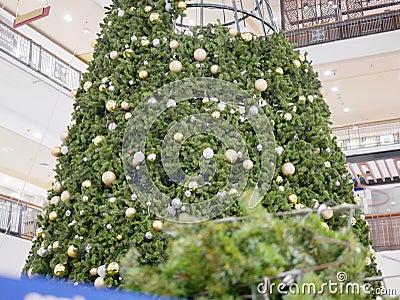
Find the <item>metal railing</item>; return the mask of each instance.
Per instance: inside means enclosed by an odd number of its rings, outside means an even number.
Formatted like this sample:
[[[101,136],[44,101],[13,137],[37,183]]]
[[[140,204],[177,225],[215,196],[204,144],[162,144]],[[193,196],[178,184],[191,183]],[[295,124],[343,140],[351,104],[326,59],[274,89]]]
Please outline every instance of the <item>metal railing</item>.
[[[41,46],[16,31],[0,20],[0,50],[10,56],[32,69],[45,76],[49,79],[66,89],[69,90],[77,89],[79,87],[82,75],[80,71],[77,70]]]
[[[284,34],[286,39],[290,42],[300,47],[330,42],[368,35],[400,29],[400,10],[396,10],[352,19],[313,26],[285,32]]]
[[[398,215],[382,216],[372,215],[366,217],[367,221],[370,226],[371,239],[373,242],[373,248],[377,251],[400,250],[400,216]]]
[[[31,238],[34,236],[37,226],[37,216],[42,212],[39,209],[32,207],[25,203],[18,202],[10,198],[0,195],[0,232],[4,232],[8,234],[24,238]]]
[[[400,118],[395,120],[392,120],[367,124],[361,124],[342,127],[332,129],[332,132],[337,138],[339,146],[344,150],[350,150],[383,146],[400,144]]]

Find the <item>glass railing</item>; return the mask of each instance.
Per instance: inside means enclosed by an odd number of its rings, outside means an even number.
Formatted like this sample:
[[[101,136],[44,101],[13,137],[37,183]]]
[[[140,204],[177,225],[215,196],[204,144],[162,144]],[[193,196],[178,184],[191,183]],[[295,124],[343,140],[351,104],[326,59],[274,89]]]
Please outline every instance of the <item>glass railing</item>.
[[[4,195],[0,195],[0,231],[7,234],[24,238],[30,239],[34,237],[37,226],[37,218],[41,211],[38,207],[34,207],[22,201],[18,201],[12,198],[8,197]]]
[[[333,128],[332,132],[337,138],[339,146],[344,150],[351,150],[367,148],[400,144],[400,118],[395,120],[391,120],[366,124],[360,124]]]
[[[69,90],[77,89],[79,87],[82,75],[80,71],[74,68],[41,46],[16,31],[4,23],[0,21],[0,50],[10,56],[34,70],[66,89]]]

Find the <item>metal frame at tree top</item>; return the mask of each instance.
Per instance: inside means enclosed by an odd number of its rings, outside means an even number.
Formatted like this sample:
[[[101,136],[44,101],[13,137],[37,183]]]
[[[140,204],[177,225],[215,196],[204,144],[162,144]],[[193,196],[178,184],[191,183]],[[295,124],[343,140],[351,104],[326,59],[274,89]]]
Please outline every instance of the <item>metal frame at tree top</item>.
[[[188,9],[193,8],[200,8],[200,24],[197,25],[204,28],[204,14],[203,9],[206,8],[222,10],[224,15],[224,22],[221,24],[224,26],[228,26],[236,24],[236,29],[240,32],[240,24],[242,21],[245,25],[246,19],[251,18],[255,19],[259,21],[263,30],[264,36],[266,36],[271,30],[274,32],[278,32],[277,26],[274,20],[273,13],[270,5],[269,0],[254,0],[256,6],[249,12],[243,8],[243,0],[240,0],[240,8],[238,8],[235,0],[232,0],[232,6],[227,5],[223,4],[211,3],[204,3],[204,0],[201,0],[197,3],[188,3],[187,6]],[[225,17],[225,10],[232,11],[234,12],[234,20],[232,21],[226,22]],[[178,26],[184,28],[193,27],[182,23],[183,19],[181,17],[181,22],[175,24]],[[266,8],[268,20],[267,20],[264,15],[263,8],[264,4]],[[240,13],[242,16],[238,17]],[[225,3],[225,0],[221,1]]]

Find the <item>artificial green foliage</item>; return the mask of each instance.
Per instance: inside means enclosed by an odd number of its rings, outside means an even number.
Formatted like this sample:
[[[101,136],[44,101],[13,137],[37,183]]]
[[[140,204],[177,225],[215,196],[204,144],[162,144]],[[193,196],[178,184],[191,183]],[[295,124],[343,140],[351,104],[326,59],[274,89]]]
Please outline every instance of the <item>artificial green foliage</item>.
[[[39,226],[43,233],[38,233],[23,271],[54,276],[55,267],[61,265],[66,268],[56,276],[80,282],[94,282],[98,275],[91,275],[89,270],[120,261],[132,246],[140,253],[135,262],[141,265],[157,265],[166,261],[169,236],[152,228],[152,222],[158,218],[134,197],[125,176],[123,161],[132,158],[134,153],[122,151],[123,140],[129,117],[128,113],[134,114],[136,107],[157,89],[175,81],[193,77],[208,77],[227,81],[244,90],[259,103],[259,112],[268,117],[275,137],[276,161],[269,170],[274,172],[271,187],[262,197],[262,205],[269,213],[313,207],[317,201],[333,206],[343,203],[354,203],[353,186],[345,166],[345,157],[331,135],[328,107],[319,91],[321,85],[309,61],[279,34],[261,38],[230,35],[228,29],[216,24],[202,29],[193,28],[189,34],[177,34],[173,27],[174,20],[184,13],[176,0],[170,0],[171,9],[166,12],[164,0],[115,0],[112,7],[108,9],[98,37],[93,59],[83,77],[82,87],[78,89],[69,132],[69,139],[61,144],[69,150],[57,160],[56,179],[71,196],[68,201],[50,201],[39,220]],[[204,200],[224,189],[231,166],[224,158],[225,146],[211,135],[198,135],[184,141],[179,153],[182,167],[191,175],[199,173],[203,148],[212,147],[217,168],[208,185],[192,192],[192,197],[183,197],[185,189],[177,183],[169,180],[160,161],[162,142],[168,129],[183,118],[198,113],[213,114],[218,104],[190,98],[167,111],[153,124],[147,139],[145,154],[156,153],[157,160],[146,164],[152,179],[158,189],[172,198],[179,197],[185,203]],[[257,137],[248,122],[234,107],[219,111],[221,116],[238,129],[254,165],[245,184],[247,189],[253,189],[261,169]],[[293,267],[298,263],[293,260],[284,262],[272,239],[261,245],[255,236],[259,253],[266,251],[272,259],[265,262],[273,274]],[[353,231],[364,247],[370,246],[369,229],[358,211],[353,221]],[[246,267],[240,260],[236,267],[233,259],[226,287],[236,282],[247,284],[253,278],[240,278]],[[325,221],[332,230],[341,230],[348,224],[348,216],[344,213]],[[108,272],[104,278],[106,286],[119,286],[123,280],[119,272]],[[309,244],[294,231],[284,228],[271,227],[287,233],[286,239]],[[235,203],[220,216],[241,216],[245,212]],[[102,174],[107,171],[115,172],[116,180],[110,187],[102,183]],[[287,161],[296,167],[294,175],[284,176],[280,168]],[[176,74],[169,71],[169,65],[174,59],[182,62],[182,71]],[[267,81],[269,87],[263,92],[256,91],[254,84],[260,77]],[[208,54],[203,62],[195,61],[193,52],[202,47]],[[362,276],[377,275],[374,259],[366,268]],[[322,251],[317,261],[337,257],[338,252]],[[237,255],[247,261],[257,259],[247,256],[247,249],[237,249]],[[190,289],[199,291],[210,282],[186,283],[193,285]],[[76,258],[68,256],[67,249],[73,245],[78,249]],[[136,209],[136,214],[129,218],[124,214],[128,207]],[[53,189],[49,191],[49,200],[63,195]],[[169,43],[173,40],[180,42],[178,49],[171,49]],[[213,65],[219,65],[218,74],[212,74],[209,68]],[[222,246],[232,243],[227,236],[222,235]],[[51,212],[58,212],[58,218],[52,221],[48,218]],[[148,78],[139,78],[140,71],[148,71]],[[115,101],[116,108],[106,108],[110,100]],[[297,196],[296,204],[287,200],[293,194]],[[262,275],[258,269],[261,265],[252,265],[256,274]],[[333,232],[331,236],[342,239],[343,235]],[[119,54],[115,60],[110,55],[114,50]],[[122,102],[128,102],[129,108],[122,108]],[[313,219],[312,223],[319,229],[318,221]],[[244,227],[251,232],[251,222]],[[216,232],[226,225],[217,225]],[[187,288],[176,287],[184,293]],[[225,290],[212,292],[224,294]],[[171,267],[171,262],[167,261],[165,265]],[[258,234],[259,228],[255,227],[254,232]]]

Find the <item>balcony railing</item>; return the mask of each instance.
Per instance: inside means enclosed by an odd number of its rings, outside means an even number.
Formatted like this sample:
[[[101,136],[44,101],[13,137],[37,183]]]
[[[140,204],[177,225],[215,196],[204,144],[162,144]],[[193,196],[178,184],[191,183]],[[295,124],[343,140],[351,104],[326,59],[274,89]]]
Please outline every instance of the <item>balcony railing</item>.
[[[366,216],[367,221],[370,226],[371,238],[373,242],[373,248],[378,251],[400,250],[400,214],[393,214],[395,215],[386,214],[384,215],[374,215]]]
[[[378,122],[373,123],[348,126],[333,128],[332,132],[337,138],[339,146],[344,150],[351,150],[367,148],[400,144],[400,119]]]
[[[81,72],[75,69],[65,62],[53,54],[31,40],[16,31],[4,23],[0,21],[0,50],[10,56],[34,70],[66,89],[71,90],[78,88],[81,80]]]
[[[37,225],[37,216],[42,212],[39,208],[28,205],[28,204],[3,195],[0,195],[0,232],[4,232],[11,235],[29,239],[33,237],[35,233]]]

